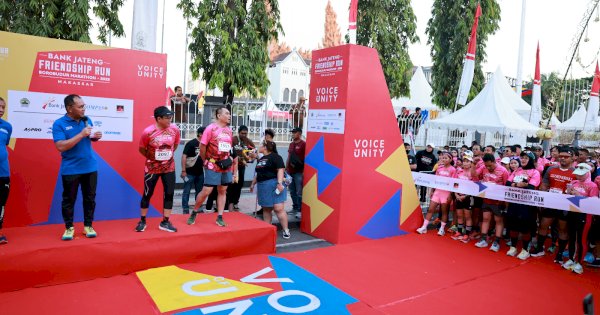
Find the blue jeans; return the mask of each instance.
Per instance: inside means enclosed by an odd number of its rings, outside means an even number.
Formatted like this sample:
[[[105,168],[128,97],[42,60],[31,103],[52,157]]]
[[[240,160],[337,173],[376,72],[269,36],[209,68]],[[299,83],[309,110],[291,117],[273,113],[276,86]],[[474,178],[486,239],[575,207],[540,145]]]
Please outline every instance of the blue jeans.
[[[293,204],[293,211],[297,213],[301,211],[302,200],[303,178],[303,173],[295,173],[289,175],[292,177],[292,181],[289,187],[290,194]]]
[[[182,196],[182,207],[184,212],[189,211],[189,197],[193,185],[195,192],[195,198],[199,194],[203,187],[204,181],[204,175],[191,175],[187,174],[187,182],[184,182],[184,186]]]

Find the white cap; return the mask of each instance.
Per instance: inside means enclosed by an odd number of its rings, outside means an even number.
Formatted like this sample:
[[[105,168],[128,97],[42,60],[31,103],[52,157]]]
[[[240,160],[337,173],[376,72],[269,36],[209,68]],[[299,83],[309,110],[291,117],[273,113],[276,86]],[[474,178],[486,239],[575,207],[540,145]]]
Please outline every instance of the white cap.
[[[584,175],[591,171],[592,169],[592,167],[586,163],[582,163],[578,164],[573,173],[573,174],[578,175]]]
[[[509,164],[510,162],[510,158],[508,157],[504,157],[501,159],[501,163],[504,164]]]
[[[427,146],[434,148],[435,148],[435,145],[432,143],[428,143]]]

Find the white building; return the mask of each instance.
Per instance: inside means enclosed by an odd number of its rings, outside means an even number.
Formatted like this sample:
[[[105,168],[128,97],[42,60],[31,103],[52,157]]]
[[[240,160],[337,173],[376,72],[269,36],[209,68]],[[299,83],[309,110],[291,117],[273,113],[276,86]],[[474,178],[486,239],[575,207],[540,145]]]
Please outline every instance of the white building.
[[[310,61],[305,60],[295,49],[293,51],[276,56],[272,62],[268,70],[268,77],[271,84],[270,89],[270,94],[275,104],[292,103],[297,103],[299,98],[303,96],[308,99],[308,95],[310,80]]]

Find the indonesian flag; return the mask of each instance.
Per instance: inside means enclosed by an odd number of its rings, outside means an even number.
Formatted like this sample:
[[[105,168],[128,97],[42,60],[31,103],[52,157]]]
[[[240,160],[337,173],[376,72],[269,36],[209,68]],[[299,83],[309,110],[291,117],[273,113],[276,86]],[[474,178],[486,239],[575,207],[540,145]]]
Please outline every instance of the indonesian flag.
[[[586,118],[584,125],[584,131],[588,131],[593,132],[598,127],[599,123],[598,113],[599,109],[599,102],[600,80],[600,73],[598,65],[598,61],[597,63],[593,81],[591,89]]]
[[[350,6],[349,21],[349,29],[352,30],[356,30],[357,28],[357,16],[358,0],[351,0]]]
[[[475,66],[476,42],[478,22],[481,14],[481,8],[479,4],[478,4],[475,15],[475,19],[472,27],[470,39],[466,56],[465,57],[463,69],[457,99],[457,104],[465,105],[469,94],[473,79]]]
[[[165,100],[165,104],[169,109],[170,107],[171,101],[171,97],[176,94],[175,93],[172,89],[171,87],[167,87],[165,91],[166,91]]]
[[[541,103],[541,75],[540,75],[539,42],[538,44],[536,55],[536,61],[535,74],[533,84],[533,94],[532,99],[531,110],[529,120],[529,122],[535,126],[539,126],[539,124],[542,118]]]

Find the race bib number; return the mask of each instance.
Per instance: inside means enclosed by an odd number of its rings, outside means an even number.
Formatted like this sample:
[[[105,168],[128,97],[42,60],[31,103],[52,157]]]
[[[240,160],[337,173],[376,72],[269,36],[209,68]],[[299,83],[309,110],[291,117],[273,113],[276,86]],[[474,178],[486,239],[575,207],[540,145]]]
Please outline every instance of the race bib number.
[[[562,194],[564,192],[561,189],[557,188],[551,188],[550,187],[549,192],[554,193]]]
[[[169,150],[158,150],[156,151],[155,152],[155,160],[160,161],[166,161],[171,159],[173,155],[173,152]]]
[[[219,152],[229,152],[231,149],[231,144],[227,142],[219,142],[218,144]]]

